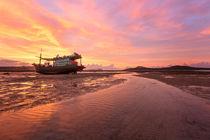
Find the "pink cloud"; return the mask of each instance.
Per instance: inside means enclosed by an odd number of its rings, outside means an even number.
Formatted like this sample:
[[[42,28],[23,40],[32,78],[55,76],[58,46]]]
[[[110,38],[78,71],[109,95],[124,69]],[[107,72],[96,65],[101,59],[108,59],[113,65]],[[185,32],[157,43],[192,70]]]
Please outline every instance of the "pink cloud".
[[[210,27],[206,29],[202,31],[201,30],[201,34],[206,35],[210,35]]]
[[[201,62],[197,63],[194,63],[189,66],[197,67],[206,68],[210,68],[210,62]]]
[[[84,63],[88,64],[95,63],[106,65],[115,64],[117,68],[130,65],[135,66],[142,62],[145,66],[158,65],[166,65],[174,63],[182,63],[186,61],[190,62],[199,60],[202,61],[209,61],[209,40],[208,35],[210,34],[208,22],[210,22],[209,11],[210,3],[206,0],[196,1],[166,0],[162,1],[152,0],[146,0],[140,1],[136,0],[110,1],[97,1],[93,0],[89,1],[83,0],[61,0],[47,1],[33,0],[29,1],[21,0],[8,1],[4,0],[0,2],[1,21],[0,26],[0,46],[1,50],[0,55],[5,58],[10,57],[16,61],[33,62],[32,56],[37,56],[41,47],[46,51],[44,54],[50,57],[55,55],[59,52],[63,54],[70,53],[74,51],[81,53],[84,57]],[[22,59],[23,55],[31,59]],[[19,56],[16,59],[12,56]]]
[[[116,68],[114,64],[112,64],[105,66],[97,64],[87,64],[86,66],[86,70],[100,70],[98,69],[103,70],[119,70],[119,68]]]

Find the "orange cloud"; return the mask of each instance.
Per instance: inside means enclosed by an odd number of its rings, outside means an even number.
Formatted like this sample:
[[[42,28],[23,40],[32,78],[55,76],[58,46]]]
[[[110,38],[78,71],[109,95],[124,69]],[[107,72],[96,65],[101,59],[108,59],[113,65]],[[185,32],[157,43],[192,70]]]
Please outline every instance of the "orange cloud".
[[[210,35],[210,28],[206,29],[201,32],[201,34],[206,35]]]

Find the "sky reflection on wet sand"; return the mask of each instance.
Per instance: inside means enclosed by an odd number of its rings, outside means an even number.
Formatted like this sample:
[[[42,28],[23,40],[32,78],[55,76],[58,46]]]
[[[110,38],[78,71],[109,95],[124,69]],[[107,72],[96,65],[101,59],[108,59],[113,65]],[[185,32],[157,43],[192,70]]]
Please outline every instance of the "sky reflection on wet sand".
[[[79,74],[78,78],[73,75],[53,75],[55,76],[50,75],[46,76],[47,75],[38,75],[35,73],[28,73],[27,75],[23,73],[13,73],[5,77],[5,76],[0,75],[5,80],[1,82],[0,89],[0,111],[15,110],[36,106],[36,105],[49,103],[61,100],[82,94],[92,91],[99,90],[97,89],[108,87],[119,82],[122,82],[122,80],[114,78],[111,74],[104,74],[100,75],[94,74]]]

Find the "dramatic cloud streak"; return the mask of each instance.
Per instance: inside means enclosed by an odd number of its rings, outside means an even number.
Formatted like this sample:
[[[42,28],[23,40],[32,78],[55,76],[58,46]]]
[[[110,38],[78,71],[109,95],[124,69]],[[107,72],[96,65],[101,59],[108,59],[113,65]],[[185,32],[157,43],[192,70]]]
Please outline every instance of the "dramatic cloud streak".
[[[113,1],[101,0],[13,0],[1,0],[0,3],[0,50],[1,59],[7,59],[29,63],[36,61],[36,57],[39,53],[40,49],[43,48],[45,56],[50,57],[54,56],[58,53],[62,55],[74,52],[80,52],[84,57],[84,64],[90,64],[107,65],[114,64],[116,67],[123,68],[127,66],[135,66],[139,65],[150,66],[166,66],[169,64],[197,63],[210,61],[210,4],[209,0],[140,0],[115,0]]]

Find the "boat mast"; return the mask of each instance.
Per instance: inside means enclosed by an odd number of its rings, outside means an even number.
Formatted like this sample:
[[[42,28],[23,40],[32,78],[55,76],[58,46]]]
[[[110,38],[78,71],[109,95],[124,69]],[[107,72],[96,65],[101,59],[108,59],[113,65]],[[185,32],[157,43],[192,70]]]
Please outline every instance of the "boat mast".
[[[42,47],[41,50],[40,57],[39,64],[41,64],[42,52]]]

